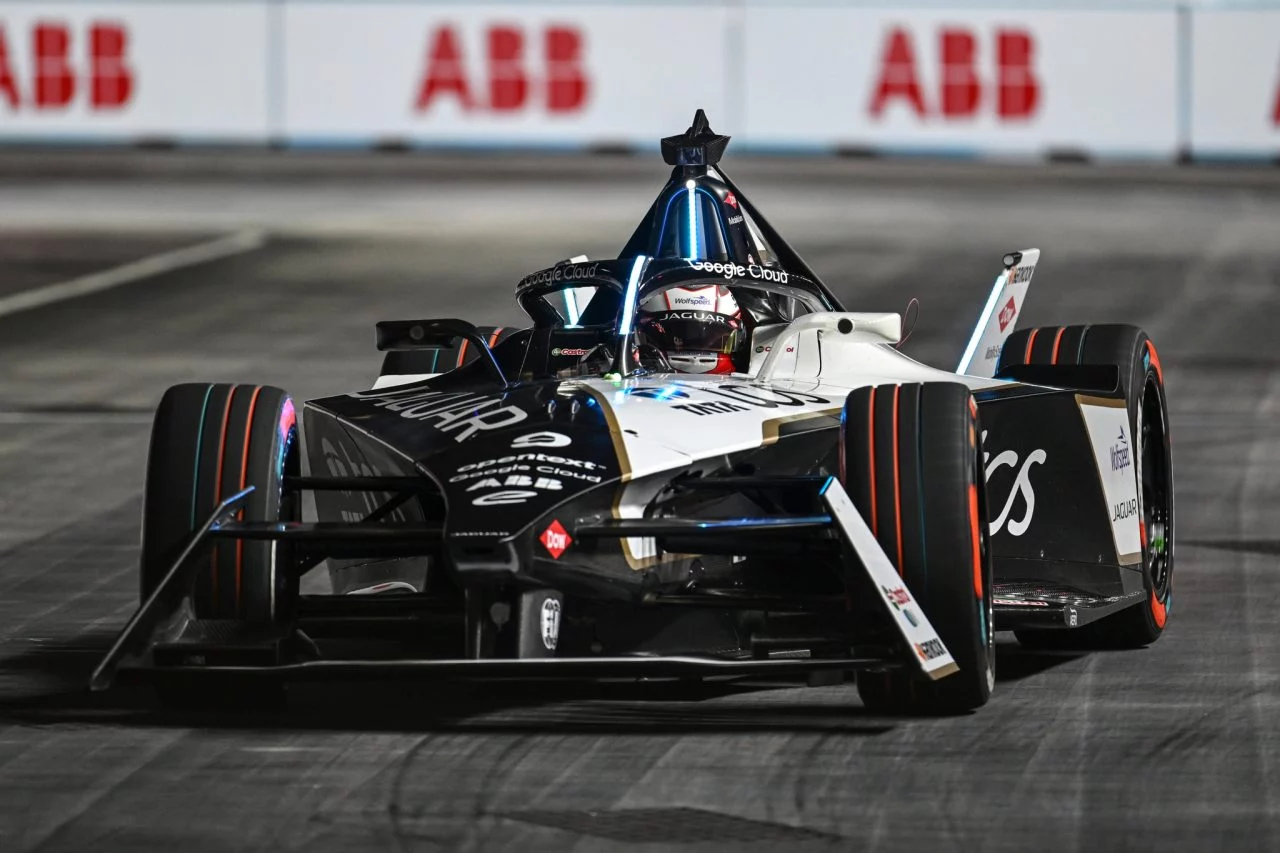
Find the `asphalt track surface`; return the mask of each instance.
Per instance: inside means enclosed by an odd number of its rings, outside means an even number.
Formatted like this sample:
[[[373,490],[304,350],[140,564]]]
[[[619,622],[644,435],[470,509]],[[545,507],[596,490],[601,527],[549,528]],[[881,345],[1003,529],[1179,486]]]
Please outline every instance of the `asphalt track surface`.
[[[839,850],[1280,850],[1280,361],[1280,180],[1277,173],[767,161],[742,163],[733,175],[852,309],[899,310],[915,295],[923,309],[907,350],[922,361],[953,367],[1005,250],[1037,245],[1044,251],[1023,324],[1123,321],[1145,326],[1160,347],[1171,404],[1178,506],[1175,594],[1167,635],[1150,649],[1121,653],[1029,654],[1002,636],[996,696],[988,707],[959,719],[894,720],[864,713],[852,686],[624,687],[431,691],[394,685],[310,687],[293,695],[291,715],[163,712],[143,689],[90,697],[82,689],[87,673],[136,604],[137,523],[150,411],[167,385],[192,379],[277,383],[302,398],[366,386],[376,370],[371,325],[384,318],[457,315],[488,323],[517,320],[509,289],[520,274],[571,255],[611,256],[665,178],[660,163],[549,161],[417,160],[278,168],[271,160],[222,170],[144,165],[108,180],[87,167],[54,174],[0,165],[0,276],[12,288],[40,286],[52,266],[69,276],[226,232],[259,228],[269,235],[262,249],[0,319],[0,851],[225,851],[722,849]]]

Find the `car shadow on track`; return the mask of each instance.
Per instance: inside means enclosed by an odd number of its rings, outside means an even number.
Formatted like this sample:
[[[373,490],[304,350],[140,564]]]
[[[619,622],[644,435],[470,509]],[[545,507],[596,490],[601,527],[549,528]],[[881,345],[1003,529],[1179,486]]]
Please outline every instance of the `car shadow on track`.
[[[123,684],[103,693],[90,693],[85,686],[92,670],[115,638],[110,633],[93,632],[9,654],[0,646],[0,722],[29,725],[153,726],[209,729],[407,731],[469,732],[495,734],[572,733],[621,734],[673,734],[782,732],[876,736],[890,731],[904,721],[875,715],[862,708],[852,681],[811,689],[792,681],[473,683],[338,682],[291,685],[282,704],[275,695],[265,708],[222,703],[174,708],[161,703],[149,684]],[[1028,653],[1009,643],[997,646],[999,682],[1026,679],[1079,656],[1067,653]]]

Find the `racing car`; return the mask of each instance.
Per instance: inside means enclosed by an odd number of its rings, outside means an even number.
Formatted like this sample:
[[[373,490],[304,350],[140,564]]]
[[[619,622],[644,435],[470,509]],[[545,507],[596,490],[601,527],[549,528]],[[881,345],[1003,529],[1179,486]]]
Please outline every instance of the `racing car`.
[[[146,473],[140,568],[141,605],[94,674],[91,687],[105,689],[120,671],[145,674],[190,696],[202,685],[257,691],[301,679],[702,679],[791,676],[827,683],[853,675],[863,705],[883,714],[959,714],[986,704],[995,685],[994,632],[1007,629],[1031,647],[1139,648],[1162,636],[1171,604],[1175,508],[1162,363],[1148,335],[1127,324],[1015,329],[1040,252],[1034,248],[1006,254],[956,370],[921,364],[901,352],[900,315],[849,311],[719,166],[730,138],[712,132],[701,109],[685,132],[660,141],[670,177],[615,259],[569,259],[523,277],[514,290],[527,326],[503,329],[450,318],[390,320],[375,327],[383,367],[370,388],[296,405],[281,388],[209,382],[169,388],[156,411]],[[301,594],[300,578],[313,570],[330,581],[327,594]]]

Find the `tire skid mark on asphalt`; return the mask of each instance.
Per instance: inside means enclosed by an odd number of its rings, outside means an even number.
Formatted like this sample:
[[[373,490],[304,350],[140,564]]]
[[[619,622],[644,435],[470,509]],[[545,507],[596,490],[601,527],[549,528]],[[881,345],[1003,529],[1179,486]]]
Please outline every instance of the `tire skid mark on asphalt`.
[[[285,848],[308,849],[336,844],[343,848],[359,845],[385,847],[384,841],[391,836],[391,826],[370,825],[367,816],[372,813],[384,814],[386,797],[378,794],[379,784],[406,750],[396,747],[405,737],[398,733],[357,732],[349,734],[340,733],[341,743],[311,746],[261,747],[263,757],[281,772],[290,772],[293,780],[286,790],[292,796],[280,798],[276,806],[286,819],[273,821],[275,834]],[[298,735],[285,728],[278,736],[284,740],[311,743],[320,737],[310,731]],[[382,840],[375,845],[364,835],[345,844],[341,836],[354,829],[375,835]],[[360,817],[350,819],[346,813],[355,807]],[[366,798],[377,807],[363,805]],[[288,748],[291,752],[275,751]]]
[[[1052,794],[1056,811],[1065,805],[1071,811],[1072,842],[1068,849],[1080,849],[1081,832],[1088,789],[1085,783],[1085,772],[1089,765],[1090,720],[1094,689],[1094,677],[1102,656],[1095,654],[1080,659],[1081,667],[1069,687],[1058,700],[1056,710],[1039,724],[1040,735],[1013,783],[1009,787],[1011,809],[1028,814],[1037,814],[1044,811],[1042,804],[1036,801],[1045,796],[1042,792],[1047,782],[1057,779],[1061,774],[1063,760],[1072,765],[1070,790],[1065,798],[1059,796],[1057,790]],[[1044,766],[1056,761],[1060,766]],[[1033,802],[1020,802],[1029,799]]]

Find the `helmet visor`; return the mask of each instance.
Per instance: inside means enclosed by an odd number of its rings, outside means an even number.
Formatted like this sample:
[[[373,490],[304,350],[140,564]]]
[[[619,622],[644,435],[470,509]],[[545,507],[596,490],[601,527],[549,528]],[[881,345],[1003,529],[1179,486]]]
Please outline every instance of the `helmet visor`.
[[[638,330],[646,341],[667,352],[701,352],[731,354],[735,352],[741,340],[742,324],[738,318],[707,311],[681,310],[642,315],[638,325]]]

